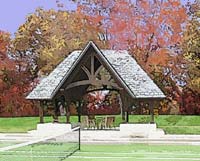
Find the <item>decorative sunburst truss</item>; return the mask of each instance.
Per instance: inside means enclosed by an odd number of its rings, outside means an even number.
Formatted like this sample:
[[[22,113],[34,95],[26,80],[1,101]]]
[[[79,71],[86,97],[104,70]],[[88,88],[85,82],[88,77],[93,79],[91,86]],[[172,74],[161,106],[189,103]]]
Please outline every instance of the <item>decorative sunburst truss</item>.
[[[95,69],[95,62],[98,61],[98,59],[93,55],[91,55],[88,61],[90,62],[90,66],[88,67],[84,65],[81,66],[81,70],[87,75],[87,79],[82,80],[73,82],[67,85],[68,86],[64,89],[67,90],[75,87],[88,85],[87,91],[102,90],[119,90],[121,89],[112,77],[106,68],[101,64],[98,66],[96,70]],[[96,58],[96,61],[95,60]]]

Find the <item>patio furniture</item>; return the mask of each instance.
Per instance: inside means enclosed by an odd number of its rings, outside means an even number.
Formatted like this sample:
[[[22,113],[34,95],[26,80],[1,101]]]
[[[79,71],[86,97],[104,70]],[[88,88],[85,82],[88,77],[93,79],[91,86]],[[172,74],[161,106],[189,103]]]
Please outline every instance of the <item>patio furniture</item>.
[[[113,116],[108,116],[106,119],[106,128],[110,128],[114,127],[115,117]]]
[[[105,129],[106,127],[106,119],[107,121],[106,116],[98,116],[94,119],[96,119],[95,122],[96,120],[96,125],[97,129]]]
[[[99,116],[97,117],[96,118],[96,125],[97,129],[103,129],[110,128],[114,127],[115,117],[116,116]]]
[[[106,122],[107,118],[106,117],[102,117],[102,121],[101,119],[100,125],[101,129],[106,129]]]
[[[81,127],[83,129],[88,128],[86,129],[95,128],[96,124],[95,122],[95,118],[87,116],[82,116]]]
[[[88,118],[88,116],[82,116],[81,119],[81,127],[82,129],[87,128],[89,127]]]
[[[96,125],[95,116],[91,115],[89,115],[88,118],[88,128],[94,128],[95,130]]]
[[[103,118],[100,116],[96,116],[98,117],[95,117],[96,128],[99,129],[101,129],[101,123]]]

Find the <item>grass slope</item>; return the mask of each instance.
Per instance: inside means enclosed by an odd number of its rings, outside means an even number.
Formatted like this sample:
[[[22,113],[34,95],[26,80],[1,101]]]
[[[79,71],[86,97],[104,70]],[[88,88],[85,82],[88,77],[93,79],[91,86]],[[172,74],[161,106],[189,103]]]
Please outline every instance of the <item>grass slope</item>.
[[[158,127],[164,129],[164,131],[168,134],[200,134],[200,116],[193,116],[173,115],[158,115],[160,116],[155,116],[155,121]],[[40,118],[36,117],[17,117],[15,118],[0,118],[0,132],[26,132],[30,130],[36,129],[36,126]],[[146,115],[131,115],[128,120],[132,123],[148,123],[150,120],[150,116]],[[115,126],[119,126],[119,125],[122,121],[121,116],[116,116]],[[50,117],[45,117],[45,122],[52,122],[52,118]],[[77,122],[77,117],[73,116],[71,118],[71,122]],[[61,122],[65,122],[65,117],[61,117],[59,118]]]

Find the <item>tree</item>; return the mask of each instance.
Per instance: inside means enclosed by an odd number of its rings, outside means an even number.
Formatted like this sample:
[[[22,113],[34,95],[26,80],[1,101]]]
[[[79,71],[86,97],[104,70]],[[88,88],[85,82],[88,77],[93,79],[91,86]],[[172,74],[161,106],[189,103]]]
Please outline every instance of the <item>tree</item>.
[[[13,41],[13,51],[18,55],[22,54],[29,58],[29,62],[32,63],[34,68],[32,70],[34,74],[37,74],[39,70],[40,75],[48,74],[51,70],[52,71],[59,62],[64,59],[65,56],[71,52],[76,49],[82,49],[88,40],[93,40],[97,43],[103,47],[105,44],[100,40],[98,34],[100,29],[90,25],[85,17],[79,11],[73,12],[49,10],[45,11],[45,10],[38,8],[35,13],[28,16],[26,22],[20,26]]]
[[[102,34],[105,39],[109,41],[110,48],[115,49],[128,49],[139,63],[154,80],[163,90],[169,99],[167,100],[176,100],[181,94],[178,86],[185,84],[185,68],[183,68],[186,63],[181,52],[180,44],[183,36],[183,28],[187,20],[186,8],[181,4],[180,0],[147,0],[149,1],[141,0],[134,0],[136,1],[126,0],[113,1],[105,0],[77,0],[78,9],[84,14],[87,15],[92,24],[100,26],[103,32]]]
[[[182,95],[179,99],[181,99],[177,101],[179,101],[181,105],[180,106],[180,112],[183,114],[194,114],[199,115],[200,113],[200,94],[194,91],[186,86],[186,87],[183,88]]]
[[[28,93],[38,82],[40,78],[50,73],[55,67],[61,61],[72,51],[78,49],[82,49],[89,40],[93,40],[97,43],[102,47],[106,46],[106,41],[101,41],[99,37],[100,28],[91,26],[87,18],[78,11],[74,12],[70,12],[59,10],[58,11],[52,10],[45,10],[38,8],[34,13],[28,16],[25,23],[21,25],[16,33],[15,37],[12,41],[9,50],[12,54],[12,57],[17,65],[17,69],[18,75],[22,78],[21,82],[25,81],[23,90],[25,89],[27,90],[20,93],[23,94]]]
[[[200,4],[197,0],[192,4],[188,3],[188,13],[190,17],[190,18],[186,26],[186,28],[182,41],[182,49],[184,54],[184,58],[187,62],[186,67],[187,72],[186,75],[187,83],[185,87],[183,89],[181,100],[181,111],[182,113],[195,114],[200,114],[200,30],[199,25],[200,27],[200,20],[199,22],[200,16]]]
[[[6,116],[16,116],[30,114],[28,115],[33,115],[34,111],[32,103],[28,101],[25,99],[25,95],[29,89],[30,81],[28,72],[24,69],[20,68],[19,63],[19,62],[11,56],[13,55],[8,53],[8,48],[10,44],[10,35],[7,33],[0,31],[0,94],[0,114]],[[22,63],[22,59],[21,61],[21,65]]]
[[[78,1],[78,8],[82,13],[87,15],[92,24],[97,24],[101,27],[103,31],[102,35],[109,40],[110,48],[119,49],[126,49],[130,50],[133,55],[136,59],[149,74],[156,70],[162,73],[170,73],[166,75],[170,75],[174,72],[174,77],[178,72],[179,74],[181,70],[175,69],[177,65],[177,58],[180,62],[180,51],[179,45],[181,41],[183,31],[182,27],[186,21],[187,17],[186,10],[181,4],[179,0],[170,0],[164,1],[160,0],[148,1],[138,0],[134,1],[124,0],[117,1],[99,0],[82,0]]]
[[[194,4],[190,4],[190,8],[189,13],[191,18],[188,23],[184,35],[182,43],[182,47],[184,55],[184,57],[188,62],[188,87],[197,92],[200,94],[200,30],[199,25],[200,27],[200,20],[199,22],[200,16],[200,3],[196,2]]]

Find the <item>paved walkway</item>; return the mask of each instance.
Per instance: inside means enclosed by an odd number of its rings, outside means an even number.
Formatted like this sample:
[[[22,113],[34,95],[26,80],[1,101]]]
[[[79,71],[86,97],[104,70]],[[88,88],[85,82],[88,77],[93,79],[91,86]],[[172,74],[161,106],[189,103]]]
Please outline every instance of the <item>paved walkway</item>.
[[[94,144],[102,144],[109,143],[113,144],[130,143],[139,143],[158,144],[168,144],[195,145],[200,145],[200,135],[163,135],[156,138],[141,137],[129,136],[121,135],[118,130],[82,130],[81,133],[81,142],[87,144],[87,143]],[[0,142],[23,142],[40,139],[41,137],[38,135],[36,135],[28,133],[0,133]]]
[[[128,136],[118,135],[120,134],[116,131],[106,131],[108,130],[102,131],[104,130],[100,131],[88,130],[86,131],[82,131],[81,136],[81,141],[84,143],[126,143],[139,143],[158,144],[173,144],[192,145],[200,145],[200,135],[165,135],[152,138],[146,137],[138,137]]]

